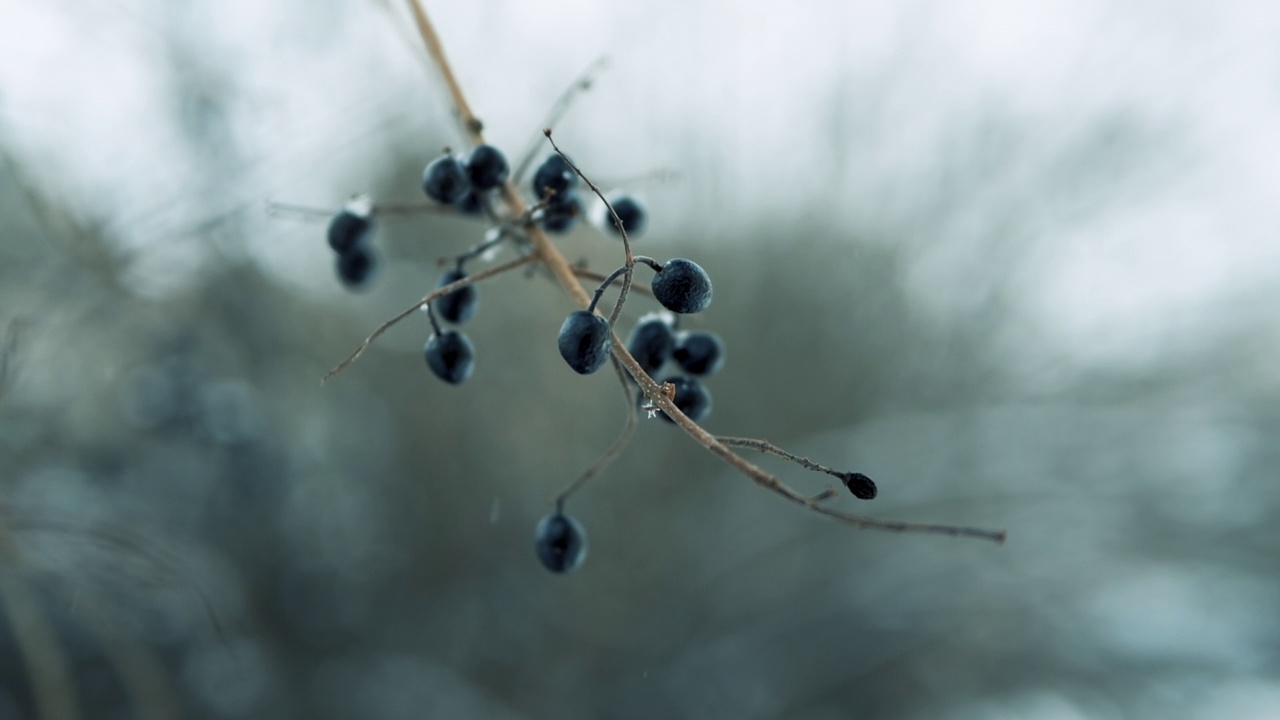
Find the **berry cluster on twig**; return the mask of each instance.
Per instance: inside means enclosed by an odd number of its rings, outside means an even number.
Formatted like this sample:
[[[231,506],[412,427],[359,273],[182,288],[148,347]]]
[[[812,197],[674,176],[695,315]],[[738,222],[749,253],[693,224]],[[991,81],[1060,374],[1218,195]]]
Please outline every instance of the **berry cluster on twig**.
[[[481,243],[450,260],[435,289],[375,329],[352,354],[327,373],[325,381],[351,365],[386,330],[421,309],[427,312],[433,331],[424,348],[426,364],[437,377],[453,386],[466,382],[475,370],[475,349],[462,331],[442,328],[441,321],[461,326],[475,314],[478,304],[477,282],[534,262],[545,266],[580,308],[565,317],[556,340],[561,357],[574,372],[587,376],[612,363],[627,401],[627,421],[617,440],[598,460],[552,499],[554,510],[537,526],[535,547],[542,564],[555,573],[568,573],[582,565],[587,545],[585,530],[563,510],[568,498],[620,456],[634,434],[639,409],[669,421],[755,483],[803,507],[861,529],[971,537],[1003,542],[1005,532],[958,526],[901,522],[850,514],[830,506],[837,494],[831,488],[806,496],[739,455],[733,448],[756,450],[838,478],[853,497],[867,501],[877,496],[877,485],[862,473],[836,470],[788,452],[765,440],[711,435],[699,424],[711,414],[711,395],[701,380],[718,372],[725,362],[724,340],[710,331],[679,331],[677,318],[709,309],[713,298],[712,278],[702,266],[686,257],[661,261],[632,253],[631,239],[647,228],[648,212],[636,197],[621,192],[607,196],[557,144],[549,128],[542,132],[553,150],[538,165],[529,184],[533,197],[526,199],[518,190],[539,152],[536,147],[511,171],[504,153],[483,141],[483,125],[470,110],[420,0],[406,0],[431,57],[443,75],[471,151],[462,156],[448,150],[425,166],[421,188],[433,203],[424,207],[377,205],[362,198],[347,204],[330,222],[329,244],[339,254],[338,275],[347,286],[363,287],[371,275],[345,269],[343,258],[361,248],[367,255],[376,213],[403,214],[420,210],[486,218],[490,226]],[[624,263],[608,274],[570,265],[548,235],[570,232],[584,216],[580,184],[601,200],[607,213],[600,227],[621,239]],[[633,285],[637,263],[654,271],[650,284],[633,286],[666,309],[640,317],[623,344],[615,330]],[[557,104],[553,119],[562,114],[574,92],[590,87],[590,70]],[[502,247],[513,247],[518,257],[505,263],[491,264]],[[616,286],[618,295],[607,314],[599,307],[605,293]],[[468,274],[466,264],[477,259],[490,266]],[[590,295],[582,284],[584,280],[599,283]],[[308,209],[276,204],[272,209],[301,211]]]

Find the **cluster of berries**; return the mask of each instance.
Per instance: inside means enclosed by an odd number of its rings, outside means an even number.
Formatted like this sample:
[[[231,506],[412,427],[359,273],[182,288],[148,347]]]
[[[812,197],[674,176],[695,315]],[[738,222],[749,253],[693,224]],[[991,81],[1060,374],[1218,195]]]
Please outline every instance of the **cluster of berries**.
[[[505,205],[497,195],[512,172],[502,151],[483,143],[463,157],[448,151],[426,165],[421,186],[429,199],[462,215],[485,215],[497,226],[483,244],[454,259],[454,266],[438,278],[437,290],[467,279],[466,261],[484,254],[510,236],[520,242],[522,225],[535,224],[548,233],[568,233],[584,215],[578,191],[580,175],[571,162],[558,152],[547,157],[535,170],[531,185],[535,202],[528,214],[516,219],[504,217]],[[637,255],[633,260],[655,270],[650,293],[668,312],[643,316],[631,334],[627,347],[651,377],[658,377],[669,362],[681,369],[663,379],[675,389],[673,403],[696,422],[709,415],[711,396],[697,378],[713,374],[723,365],[723,343],[710,332],[675,332],[675,316],[701,312],[711,305],[712,293],[710,278],[700,265],[680,257],[663,262]],[[424,304],[433,330],[423,349],[428,368],[444,382],[456,385],[466,382],[475,370],[475,347],[460,329],[442,329],[441,322],[461,326],[475,315],[480,300],[475,284],[465,284]],[[329,223],[329,244],[338,253],[337,272],[342,282],[351,289],[365,287],[374,274],[377,259],[372,250],[375,208],[366,197],[349,202]],[[609,360],[613,346],[613,330],[609,320],[595,312],[604,291],[633,265],[616,270],[597,288],[589,308],[568,314],[558,334],[558,349],[569,367],[581,375],[595,373]],[[556,573],[568,573],[580,566],[586,556],[586,535],[579,523],[563,512],[563,497],[537,527],[536,553],[545,567]],[[631,239],[644,231],[648,219],[643,205],[630,194],[617,194],[608,199],[609,212],[601,226],[608,232]]]
[[[372,250],[372,239],[375,227],[372,203],[365,196],[350,201],[332,220],[328,229],[328,244],[336,254],[336,272],[341,282],[350,289],[359,289],[365,287],[376,273],[377,257]]]
[[[708,331],[676,331],[675,316],[665,313],[652,313],[641,318],[628,338],[628,350],[649,375],[661,384],[670,383],[674,388],[673,403],[693,421],[700,422],[710,414],[712,406],[711,394],[698,378],[714,375],[723,367],[725,357],[724,344],[718,335]],[[637,400],[643,408],[669,422],[673,422],[665,413],[646,404],[642,391]],[[680,369],[663,375],[663,368],[672,363]]]

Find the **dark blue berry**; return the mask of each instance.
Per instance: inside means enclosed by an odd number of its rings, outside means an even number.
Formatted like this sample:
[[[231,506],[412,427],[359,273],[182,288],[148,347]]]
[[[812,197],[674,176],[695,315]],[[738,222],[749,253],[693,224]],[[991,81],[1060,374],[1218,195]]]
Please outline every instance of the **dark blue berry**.
[[[611,200],[611,204],[627,233],[629,238],[634,238],[643,233],[647,223],[647,213],[642,205],[633,197],[629,195],[622,195]],[[606,228],[616,235],[622,236],[612,215],[606,210]]]
[[[687,314],[701,312],[710,305],[712,298],[712,288],[710,279],[705,270],[692,261],[680,257],[668,261],[661,271],[657,272],[651,286],[655,298],[665,307],[675,313]]]
[[[713,333],[705,331],[694,331],[680,334],[677,338],[672,357],[684,370],[692,375],[702,376],[711,375],[719,371],[724,363],[724,346],[720,338]]]
[[[581,203],[575,193],[568,193],[562,196],[554,196],[543,211],[542,228],[548,232],[560,234],[569,232],[576,224],[582,213]]]
[[[553,573],[562,574],[571,573],[581,566],[587,554],[587,538],[584,530],[578,522],[569,516],[558,511],[543,518],[537,526],[536,535],[536,552],[543,565]]]
[[[533,189],[535,197],[540,200],[555,196],[564,197],[577,185],[577,175],[569,164],[558,154],[552,154],[539,167],[535,173],[533,180]]]
[[[455,156],[445,155],[428,164],[424,170],[423,179],[423,190],[428,197],[443,204],[450,205],[460,202],[470,186],[465,169]]]
[[[560,354],[574,371],[584,375],[593,373],[600,369],[608,359],[612,346],[612,335],[610,325],[606,319],[592,312],[581,310],[569,314],[559,331],[558,344]]]
[[[440,335],[432,335],[424,346],[424,356],[427,364],[434,374],[446,382],[455,385],[465,382],[473,373],[475,364],[473,346],[467,337],[459,331],[449,330]]]
[[[328,229],[328,244],[336,253],[345,254],[358,247],[367,247],[375,229],[375,223],[372,215],[361,215],[345,209],[333,217]]]
[[[469,285],[453,291],[435,300],[433,307],[443,319],[454,324],[466,323],[476,312],[478,305],[478,291],[475,285]],[[455,268],[444,273],[437,284],[437,288],[443,287],[466,277],[466,273],[462,269]]]
[[[473,188],[482,191],[493,189],[505,181],[509,173],[508,163],[503,153],[493,146],[486,144],[482,144],[473,149],[467,160],[467,169],[470,182]]]
[[[365,288],[371,281],[376,274],[378,265],[376,256],[370,247],[358,245],[347,252],[338,255],[336,261],[336,272],[342,283],[350,289],[356,290]]]
[[[457,203],[455,207],[458,212],[465,215],[479,215],[483,213],[484,209],[484,205],[480,194],[474,188],[467,191]]]
[[[630,334],[627,343],[628,351],[651,377],[655,377],[670,356],[675,345],[675,339],[670,320],[658,314],[641,318]]]
[[[712,399],[710,393],[702,383],[693,378],[677,376],[664,380],[675,386],[675,394],[673,401],[677,408],[693,421],[698,423],[709,415],[712,408]],[[668,422],[675,423],[666,413],[659,410],[657,415]],[[642,407],[645,401],[643,390],[639,394],[638,401]]]

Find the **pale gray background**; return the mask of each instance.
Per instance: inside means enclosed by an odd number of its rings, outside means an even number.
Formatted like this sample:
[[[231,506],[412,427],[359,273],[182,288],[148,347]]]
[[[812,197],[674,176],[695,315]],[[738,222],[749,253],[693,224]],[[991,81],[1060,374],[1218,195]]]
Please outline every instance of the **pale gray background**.
[[[416,201],[421,167],[445,144],[461,146],[444,93],[398,3],[234,0],[0,1],[0,323],[11,330],[0,408],[1,599],[0,718],[34,717],[32,683],[75,692],[74,718],[138,718],[142,708],[199,718],[1120,718],[1270,718],[1280,715],[1280,532],[1276,532],[1280,369],[1280,6],[1265,2],[642,2],[432,2],[440,32],[492,141],[516,156],[534,139],[555,96],[599,54],[612,64],[556,131],[588,172],[609,183],[657,170],[679,171],[680,181],[641,187],[653,215],[641,252],[695,258],[713,274],[716,304],[688,325],[714,329],[728,342],[728,366],[713,381],[712,431],[757,436],[880,480],[881,498],[851,507],[882,517],[1008,528],[1008,544],[859,532],[798,510],[740,478],[667,425],[646,422],[625,458],[569,505],[590,532],[590,558],[577,576],[552,577],[534,560],[531,535],[548,497],[610,444],[624,417],[612,373],[578,378],[557,357],[552,338],[570,304],[548,280],[512,275],[483,286],[481,312],[466,329],[480,352],[475,378],[462,388],[439,384],[421,363],[424,317],[397,327],[349,372],[322,388],[316,380],[374,326],[435,284],[434,260],[477,241],[484,226],[447,218],[386,219],[377,239],[386,267],[373,291],[351,296],[335,282],[322,224],[267,217],[268,198],[333,207],[357,191],[384,201]],[[603,270],[619,262],[619,245],[587,227],[558,243]],[[818,492],[825,479],[769,463],[797,485]],[[15,638],[34,633],[44,654],[23,654]],[[636,299],[623,329],[652,304]]]

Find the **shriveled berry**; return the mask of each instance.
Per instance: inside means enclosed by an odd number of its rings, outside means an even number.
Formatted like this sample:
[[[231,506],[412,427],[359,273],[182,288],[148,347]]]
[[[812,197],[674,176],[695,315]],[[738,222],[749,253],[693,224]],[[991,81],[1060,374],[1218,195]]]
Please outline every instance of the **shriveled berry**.
[[[472,150],[467,159],[467,170],[470,182],[473,188],[483,191],[495,188],[507,179],[509,172],[508,162],[502,152],[495,147],[487,144],[481,144]]]
[[[587,539],[584,529],[576,520],[558,511],[543,518],[537,525],[535,549],[539,559],[549,571],[559,574],[568,574],[578,569],[585,560],[587,553]]]
[[[424,356],[427,364],[434,374],[446,382],[455,385],[465,382],[474,372],[474,349],[468,338],[459,331],[451,330],[439,335],[432,335],[424,346]]]
[[[328,244],[336,253],[345,254],[359,247],[367,247],[372,237],[375,227],[375,221],[371,214],[360,214],[353,212],[349,209],[344,209],[332,218],[328,230]]]
[[[453,324],[462,324],[469,320],[477,310],[478,304],[478,291],[475,285],[468,285],[440,297],[435,301],[433,306],[442,318]],[[437,284],[437,288],[443,287],[466,277],[466,273],[457,267],[444,273]]]
[[[710,279],[705,270],[691,260],[676,258],[668,261],[661,271],[657,272],[651,285],[654,296],[663,306],[675,313],[687,314],[701,312],[710,305],[712,298],[712,288]]]
[[[712,375],[720,370],[724,361],[724,344],[717,334],[705,331],[692,331],[678,334],[672,356],[674,360],[687,372],[692,375],[703,376]]]
[[[461,162],[455,156],[446,154],[429,163],[424,170],[423,179],[423,190],[428,197],[443,204],[452,205],[460,201],[470,187],[466,171]]]
[[[633,239],[642,234],[647,224],[647,213],[642,205],[632,195],[621,195],[609,201],[630,238]],[[615,235],[622,236],[612,215],[606,210],[605,221],[605,227]]]
[[[877,488],[874,482],[867,476],[861,473],[853,472],[839,474],[840,478],[852,494],[859,499],[867,500],[874,499],[877,495]]]
[[[553,197],[543,212],[542,221],[542,228],[548,232],[559,234],[567,233],[575,226],[582,213],[581,203],[576,194],[572,192],[566,192],[566,194]]]
[[[553,196],[564,197],[577,185],[577,175],[569,164],[558,154],[552,154],[546,158],[536,171],[533,180],[533,189],[535,197],[540,200],[546,199]]]
[[[612,338],[611,327],[606,319],[592,312],[581,310],[569,314],[559,331],[558,344],[560,353],[571,368],[580,374],[592,374],[601,368],[609,357],[612,346]]]
[[[672,401],[680,411],[684,413],[691,421],[698,422],[709,416],[712,408],[712,399],[710,393],[703,384],[696,379],[682,376],[675,376],[659,382],[668,382],[675,386],[675,394]],[[668,422],[675,423],[665,412],[658,410],[657,415]],[[642,407],[645,403],[645,398],[643,390],[639,394],[638,402]]]
[[[336,271],[339,278],[344,285],[350,289],[357,290],[367,287],[375,275],[378,267],[377,258],[372,249],[366,246],[357,245],[347,252],[338,255],[336,261]]]
[[[641,318],[628,337],[627,345],[628,351],[651,377],[655,377],[670,356],[675,345],[675,338],[670,317],[662,314],[651,314]]]

